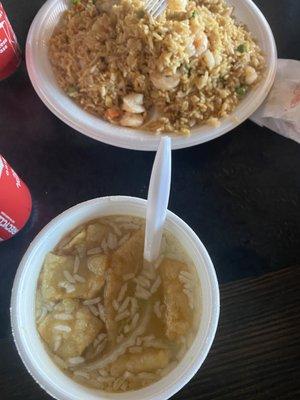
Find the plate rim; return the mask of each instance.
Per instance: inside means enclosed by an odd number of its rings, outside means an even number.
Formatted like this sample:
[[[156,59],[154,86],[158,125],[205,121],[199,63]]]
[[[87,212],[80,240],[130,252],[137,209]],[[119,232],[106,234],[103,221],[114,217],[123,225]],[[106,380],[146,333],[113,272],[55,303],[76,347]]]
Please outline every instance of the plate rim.
[[[42,101],[51,112],[62,121],[79,133],[98,141],[107,144],[117,147],[127,149],[143,151],[156,151],[158,146],[161,135],[153,135],[149,134],[149,137],[141,136],[139,139],[138,135],[143,135],[144,132],[136,131],[136,137],[129,138],[125,136],[121,137],[121,130],[133,133],[131,129],[119,127],[120,132],[117,138],[108,132],[110,124],[105,121],[100,119],[104,126],[91,129],[90,127],[85,124],[78,123],[67,116],[63,111],[66,111],[66,106],[60,109],[50,97],[45,84],[37,78],[37,69],[34,54],[35,34],[38,28],[40,21],[45,13],[57,2],[62,0],[47,0],[39,10],[31,24],[26,41],[26,48],[25,55],[28,74],[34,89]],[[246,4],[260,20],[260,24],[267,34],[267,39],[270,44],[271,52],[269,58],[270,64],[260,90],[260,94],[251,105],[249,101],[249,106],[247,110],[241,118],[234,119],[234,112],[225,118],[219,129],[208,128],[208,133],[198,132],[191,133],[189,137],[181,136],[171,136],[172,150],[187,148],[211,141],[230,132],[241,124],[251,116],[261,105],[264,102],[272,87],[275,79],[277,63],[277,51],[276,44],[273,33],[269,24],[264,15],[252,0],[239,0]],[[91,119],[96,117],[79,107],[74,103],[78,109]],[[54,88],[59,90],[58,85]]]

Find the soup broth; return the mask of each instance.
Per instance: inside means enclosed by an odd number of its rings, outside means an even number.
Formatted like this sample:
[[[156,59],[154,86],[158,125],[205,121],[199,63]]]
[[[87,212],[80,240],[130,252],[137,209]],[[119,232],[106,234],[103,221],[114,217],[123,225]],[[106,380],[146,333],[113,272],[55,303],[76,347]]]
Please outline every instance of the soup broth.
[[[108,216],[89,221],[65,236],[45,258],[38,282],[36,297],[36,322],[38,331],[52,360],[67,375],[83,385],[111,392],[122,392],[142,388],[160,379],[171,371],[183,357],[193,341],[199,324],[200,312],[200,285],[195,267],[179,242],[169,231],[164,231],[160,257],[152,265],[143,261],[144,219],[128,216]]]

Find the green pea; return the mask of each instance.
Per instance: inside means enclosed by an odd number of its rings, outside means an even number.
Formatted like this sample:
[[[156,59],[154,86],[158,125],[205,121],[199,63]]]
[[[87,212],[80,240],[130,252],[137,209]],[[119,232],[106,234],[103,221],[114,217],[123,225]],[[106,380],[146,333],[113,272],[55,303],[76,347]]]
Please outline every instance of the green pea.
[[[247,87],[245,86],[240,86],[235,89],[235,90],[238,96],[241,97],[245,96],[245,95],[247,92]]]
[[[184,64],[183,66],[184,70],[188,76],[189,78],[191,74],[191,69],[192,69],[188,64]]]
[[[75,97],[78,93],[78,90],[76,86],[71,86],[73,85],[69,86],[67,90],[67,94],[71,97]]]
[[[140,19],[144,17],[145,16],[145,12],[142,8],[138,10],[137,10],[136,14],[139,19],[140,17]]]
[[[247,52],[247,48],[246,44],[242,44],[238,46],[237,49],[238,52],[243,53]]]

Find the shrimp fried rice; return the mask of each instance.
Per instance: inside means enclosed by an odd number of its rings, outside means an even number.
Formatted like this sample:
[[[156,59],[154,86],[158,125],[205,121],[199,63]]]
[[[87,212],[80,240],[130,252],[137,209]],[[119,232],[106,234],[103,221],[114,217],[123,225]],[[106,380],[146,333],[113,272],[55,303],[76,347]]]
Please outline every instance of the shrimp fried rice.
[[[229,115],[252,87],[257,84],[262,77],[265,63],[261,50],[246,27],[237,23],[232,14],[233,10],[222,0],[169,0],[167,9],[156,21],[146,13],[143,1],[137,0],[73,0],[71,6],[63,15],[50,40],[49,47],[49,57],[59,86],[78,104],[84,109],[115,124],[135,128],[140,128],[157,133],[168,132],[189,136],[192,126],[208,123],[218,127],[221,118]]]

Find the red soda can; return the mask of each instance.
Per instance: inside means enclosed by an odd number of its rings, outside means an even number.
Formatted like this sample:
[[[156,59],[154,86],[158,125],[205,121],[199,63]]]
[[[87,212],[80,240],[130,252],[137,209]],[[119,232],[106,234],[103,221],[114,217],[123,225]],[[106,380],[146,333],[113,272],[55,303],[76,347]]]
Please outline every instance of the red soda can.
[[[0,241],[7,240],[13,236],[24,227],[30,215],[32,207],[32,202],[30,193],[27,187],[10,166],[4,158],[0,154]]]
[[[6,78],[16,71],[19,66],[21,62],[21,54],[20,49],[18,45],[16,37],[9,21],[3,7],[2,3],[0,1],[0,81]]]

